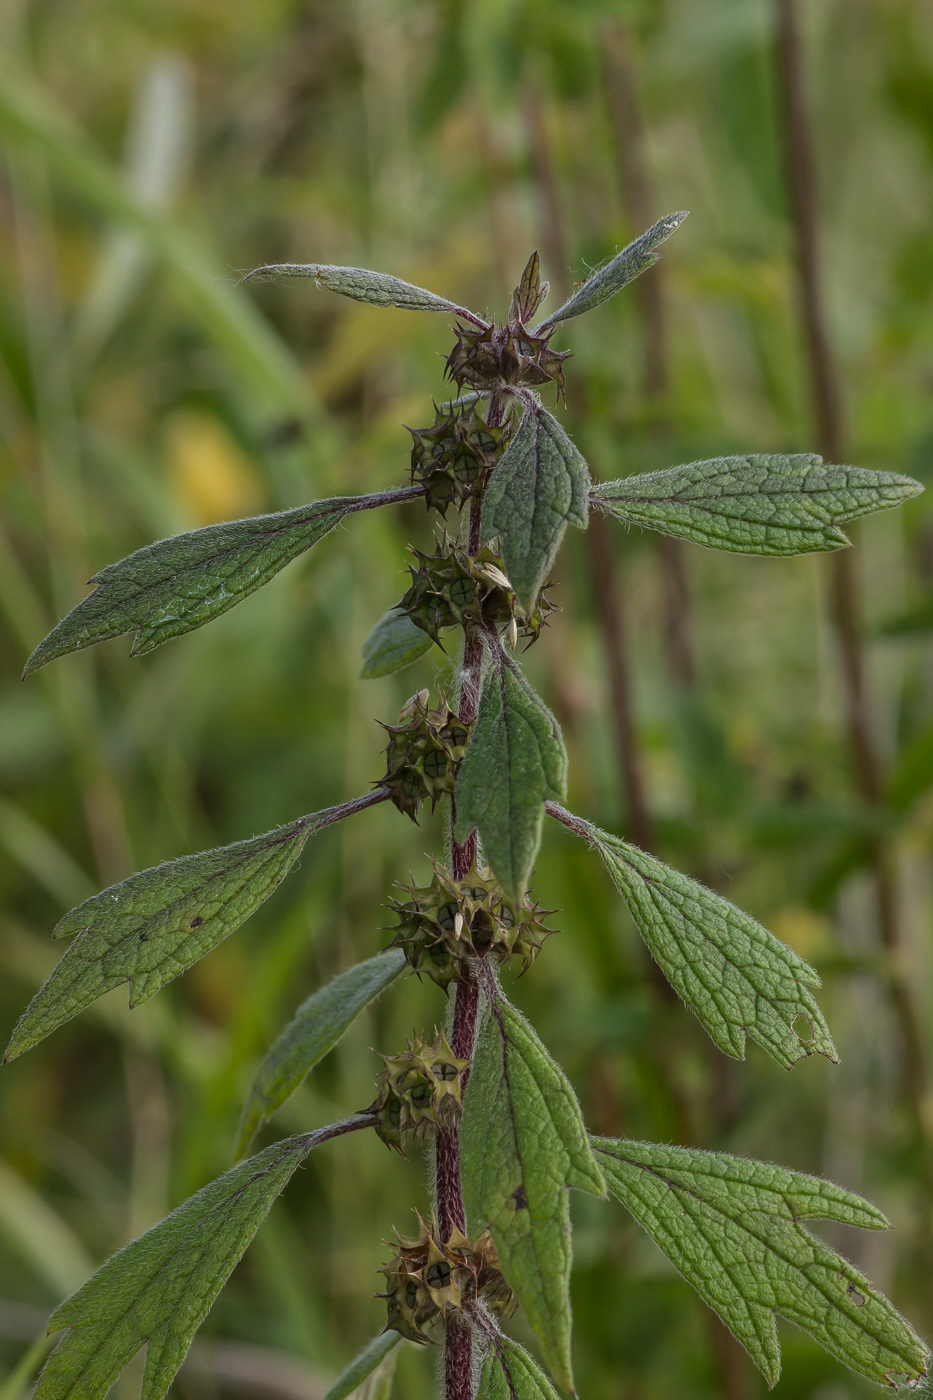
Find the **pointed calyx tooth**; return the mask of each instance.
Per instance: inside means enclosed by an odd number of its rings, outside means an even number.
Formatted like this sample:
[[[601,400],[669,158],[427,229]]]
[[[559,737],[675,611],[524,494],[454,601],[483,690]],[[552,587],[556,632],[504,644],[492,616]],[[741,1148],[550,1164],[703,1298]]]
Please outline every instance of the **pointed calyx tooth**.
[[[408,1050],[397,1056],[380,1056],[385,1066],[377,1080],[377,1095],[370,1109],[376,1118],[376,1132],[387,1144],[403,1154],[402,1134],[424,1132],[430,1127],[449,1125],[458,1118],[462,1105],[463,1076],[472,1062],[455,1056],[442,1032],[437,1032],[433,1044],[417,1039],[408,1043]]]
[[[415,1238],[404,1237],[396,1231],[395,1255],[379,1270],[386,1277],[386,1290],[379,1295],[387,1300],[388,1328],[419,1344],[433,1342],[432,1327],[447,1314],[448,1310],[463,1311],[467,1305],[478,1302],[499,1318],[508,1317],[515,1310],[516,1301],[502,1274],[499,1258],[488,1229],[472,1243],[455,1226],[444,1240],[435,1219],[428,1223],[418,1214],[421,1235]]]
[[[452,794],[458,765],[464,755],[471,728],[452,711],[445,696],[440,694],[437,707],[431,710],[429,690],[421,690],[402,707],[397,725],[382,724],[389,738],[385,751],[386,772],[375,786],[387,788],[396,807],[416,822],[422,802],[430,799],[432,812],[441,796]]]

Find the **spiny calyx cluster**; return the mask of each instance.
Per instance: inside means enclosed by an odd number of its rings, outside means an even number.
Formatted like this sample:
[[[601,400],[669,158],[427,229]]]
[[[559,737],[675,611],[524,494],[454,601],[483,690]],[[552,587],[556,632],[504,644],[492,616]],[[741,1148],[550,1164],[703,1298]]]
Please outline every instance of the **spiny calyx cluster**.
[[[503,449],[505,432],[503,428],[490,426],[484,421],[478,401],[467,404],[435,405],[435,421],[429,428],[408,430],[414,439],[411,457],[411,481],[425,485],[426,506],[443,514],[450,506],[461,507],[469,498],[481,496],[490,470]]]
[[[422,1232],[418,1238],[407,1238],[396,1233],[395,1255],[381,1270],[387,1281],[386,1291],[379,1295],[387,1300],[388,1313],[387,1330],[393,1330],[421,1345],[433,1340],[424,1329],[446,1315],[449,1308],[461,1312],[468,1303],[479,1301],[498,1317],[507,1317],[515,1310],[516,1301],[501,1272],[500,1261],[489,1231],[484,1231],[473,1244],[455,1227],[444,1241],[434,1220],[429,1224],[418,1216]]]
[[[485,628],[506,632],[513,650],[520,636],[535,641],[548,616],[555,608],[542,589],[532,610],[526,614],[521,609],[503,567],[502,557],[488,547],[481,548],[475,556],[445,535],[438,540],[438,549],[433,555],[412,549],[416,563],[409,566],[412,582],[399,605],[415,624],[440,645],[440,632],[447,627],[460,626],[468,633]]]
[[[459,386],[466,384],[481,391],[507,386],[536,386],[554,382],[562,395],[564,388],[563,362],[571,352],[556,352],[549,347],[553,326],[538,335],[527,328],[548,292],[549,284],[540,282],[539,254],[534,253],[526,266],[520,283],[513,294],[508,322],[482,327],[457,325],[457,341],[447,360],[447,375]]]
[[[390,789],[392,802],[415,822],[422,802],[429,798],[433,810],[441,796],[453,793],[457,766],[464,754],[469,738],[470,726],[458,718],[442,694],[435,709],[429,707],[429,691],[425,689],[412,696],[400,710],[398,725],[382,725],[390,738],[385,750],[386,772],[378,785]]]
[[[542,920],[552,911],[542,909],[526,894],[520,902],[509,901],[492,877],[480,875],[474,866],[463,880],[455,880],[434,860],[434,875],[429,886],[401,885],[403,898],[391,900],[391,907],[399,919],[392,946],[402,947],[413,970],[430,978],[444,989],[453,981],[470,977],[469,964],[473,958],[491,956],[501,962],[519,958],[522,972],[528,970],[550,932]]]
[[[369,1111],[376,1117],[375,1130],[385,1143],[405,1155],[401,1145],[402,1134],[423,1132],[430,1126],[447,1126],[456,1121],[461,1113],[464,1078],[471,1064],[469,1060],[456,1058],[442,1033],[438,1033],[433,1044],[420,1040],[408,1043],[408,1050],[397,1056],[380,1056],[385,1065],[377,1081],[377,1095]]]

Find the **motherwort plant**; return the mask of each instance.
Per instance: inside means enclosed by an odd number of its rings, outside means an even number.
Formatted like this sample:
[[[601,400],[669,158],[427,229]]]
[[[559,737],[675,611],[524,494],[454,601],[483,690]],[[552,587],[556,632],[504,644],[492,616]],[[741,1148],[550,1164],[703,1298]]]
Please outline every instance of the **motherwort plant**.
[[[248,840],[150,868],[82,903],[54,931],[74,940],[16,1025],[5,1059],[15,1058],[116,985],[128,982],[131,1005],[141,1004],[234,931],[278,886],[315,832],[386,801],[415,821],[424,803],[445,805],[450,845],[426,884],[399,887],[389,903],[398,924],[389,945],[309,997],[267,1053],[244,1105],[236,1165],[110,1259],[52,1315],[50,1329],[66,1331],[38,1379],[37,1400],[99,1400],[144,1345],[143,1400],[162,1400],[208,1310],[275,1199],[306,1156],[328,1140],[368,1130],[402,1153],[414,1134],[433,1138],[435,1160],[418,1236],[400,1236],[383,1273],[388,1325],[331,1389],[330,1400],[374,1384],[386,1396],[399,1341],[443,1343],[446,1400],[553,1400],[555,1384],[572,1395],[569,1187],[621,1202],[715,1310],[773,1384],[780,1370],[776,1315],[793,1320],[847,1366],[876,1382],[915,1384],[926,1370],[928,1350],[887,1299],[805,1225],[817,1217],[880,1230],[887,1222],[874,1206],[828,1182],[766,1163],[679,1146],[590,1136],[569,1080],[499,984],[502,963],[529,969],[550,929],[528,891],[546,816],[580,839],[600,858],[663,974],[724,1053],[741,1059],[748,1036],[785,1067],[814,1052],[835,1060],[835,1047],[814,995],[819,978],[797,955],[727,900],[563,807],[568,762],[558,723],[516,663],[517,642],[537,638],[551,611],[547,580],[568,524],[585,531],[591,510],[715,548],[768,556],[844,548],[841,522],[903,501],[921,488],[902,476],[829,464],[810,454],[729,456],[599,484],[541,394],[553,386],[562,397],[566,353],[553,345],[561,323],[596,308],[657,261],[657,249],[685,216],[668,216],[587,279],[561,307],[538,320],[548,288],[532,255],[501,324],[388,275],[348,267],[280,265],[259,273],[303,277],[360,302],[452,316],[456,339],[446,363],[454,394],[413,437],[410,485],[199,529],[149,546],[98,573],[93,591],[36,648],[25,670],[128,632],[139,656],[227,611],[354,513],[421,498],[441,518],[432,552],[414,551],[409,590],[373,630],[364,648],[364,677],[400,670],[440,639],[460,649],[456,694],[416,693],[386,730],[385,771],[370,792]],[[366,1110],[244,1156],[254,1135],[368,1004],[410,970],[439,983],[449,998],[448,1030],[386,1056]],[[521,1307],[540,1348],[540,1363],[507,1335],[508,1317]]]

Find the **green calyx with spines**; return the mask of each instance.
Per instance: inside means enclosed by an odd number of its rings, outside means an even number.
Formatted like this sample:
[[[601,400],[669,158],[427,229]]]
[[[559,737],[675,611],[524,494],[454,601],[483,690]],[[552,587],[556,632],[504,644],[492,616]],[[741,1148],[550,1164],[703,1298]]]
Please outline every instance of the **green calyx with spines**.
[[[419,1134],[433,1127],[449,1125],[458,1119],[461,1111],[464,1075],[472,1063],[467,1059],[460,1059],[453,1054],[442,1032],[432,1044],[419,1040],[409,1042],[407,1051],[395,1056],[381,1056],[385,1066],[377,1081],[377,1095],[369,1110],[376,1118],[375,1130],[387,1145],[396,1148],[403,1156],[402,1135],[409,1133]]]
[[[462,1312],[466,1304],[478,1301],[497,1317],[506,1317],[515,1311],[516,1301],[502,1274],[498,1254],[488,1230],[484,1231],[473,1244],[454,1226],[446,1240],[442,1239],[436,1222],[426,1223],[420,1215],[421,1236],[409,1238],[396,1233],[395,1255],[380,1271],[386,1276],[386,1291],[376,1296],[386,1298],[388,1311],[387,1330],[394,1330],[420,1345],[434,1340],[426,1329],[444,1317],[450,1309]]]
[[[415,823],[422,801],[431,800],[432,812],[441,796],[452,794],[458,765],[469,741],[470,726],[459,719],[442,695],[435,710],[429,707],[429,691],[423,690],[412,697],[401,710],[398,725],[382,725],[390,738],[385,750],[386,771],[378,785],[390,789],[392,802]]]
[[[391,900],[391,907],[399,919],[392,945],[402,948],[413,970],[430,978],[443,988],[470,975],[469,964],[475,958],[490,957],[501,963],[519,959],[522,973],[530,967],[551,931],[542,922],[551,911],[542,909],[527,895],[518,903],[508,900],[497,882],[487,875],[480,875],[475,865],[463,880],[455,880],[434,860],[434,876],[429,886],[399,886],[403,897]]]
[[[486,545],[474,556],[444,534],[439,540],[437,553],[428,555],[413,548],[416,564],[410,567],[412,583],[398,606],[440,646],[440,631],[458,625],[468,633],[489,629],[504,633],[513,649],[520,637],[535,640],[554,607],[543,588],[532,610],[526,614],[520,607],[504,570],[502,558]]]
[[[411,457],[411,483],[424,485],[426,505],[442,514],[452,506],[459,508],[471,498],[481,496],[490,470],[502,451],[506,434],[502,427],[491,427],[484,421],[478,402],[435,407],[435,421],[429,428],[408,430],[414,439]]]

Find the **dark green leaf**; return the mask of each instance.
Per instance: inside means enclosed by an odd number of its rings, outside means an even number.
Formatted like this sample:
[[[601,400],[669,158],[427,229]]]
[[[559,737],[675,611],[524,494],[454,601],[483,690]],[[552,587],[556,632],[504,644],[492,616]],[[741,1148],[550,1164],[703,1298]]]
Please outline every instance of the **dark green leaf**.
[[[533,317],[549,292],[549,282],[540,282],[540,262],[539,255],[536,250],[531,256],[524,270],[519,284],[513,292],[509,315],[511,320],[519,320],[525,327],[530,326]]]
[[[619,893],[623,896],[647,945],[670,983],[701,1021],[719,1048],[733,1057],[744,1058],[746,1034],[787,1068],[804,1056],[819,1052],[835,1062],[836,1052],[826,1023],[811,990],[821,985],[817,972],[749,915],[716,894],[631,845],[574,817],[575,829],[598,850]]]
[[[242,1157],[254,1135],[273,1113],[297,1088],[311,1069],[332,1049],[365,1006],[401,975],[408,962],[402,949],[390,948],[374,957],[344,972],[307,999],[267,1053],[251,1086],[244,1107],[238,1132],[236,1155]]]
[[[314,1145],[335,1134],[332,1128],[283,1140],[234,1168],[182,1204],[172,1214],[114,1255],[71,1297],[58,1307],[50,1319],[50,1330],[70,1329],[44,1366],[35,1391],[35,1400],[102,1400],[120,1373],[145,1344],[146,1360],[140,1400],[163,1400],[199,1326],[275,1200]],[[334,1126],[348,1132],[351,1123]],[[362,1120],[352,1126],[368,1126],[368,1120]]]
[[[414,623],[406,612],[397,607],[390,610],[372,629],[362,648],[363,666],[361,672],[361,678],[375,678],[391,674],[405,667],[429,650],[433,639]]]
[[[548,1379],[528,1353],[512,1340],[501,1335],[492,1344],[482,1369],[476,1400],[558,1400],[556,1392]]]
[[[9,1060],[28,1049],[114,987],[129,982],[131,1007],[141,1004],[225,939],[271,894],[291,868],[310,834],[386,797],[381,788],[367,797],[307,816],[250,840],[180,859],[145,870],[83,902],[58,922],[53,936],[78,935],[16,1024],[4,1059]]]
[[[510,898],[519,900],[526,890],[540,843],[545,800],[563,794],[566,784],[567,756],[557,722],[514,664],[496,644],[484,681],[478,716],[469,747],[459,769],[456,785],[457,840],[462,843],[476,827],[487,862]]]
[[[679,226],[687,216],[687,211],[680,211],[665,217],[636,239],[602,267],[595,271],[562,306],[542,323],[542,328],[584,313],[604,303],[658,261],[660,256],[655,251]]]
[[[843,466],[824,466],[820,457],[810,454],[786,455],[777,454],[719,458],[597,485],[590,501],[622,520],[715,548],[750,554],[784,556],[842,548],[850,542],[838,524],[875,511],[896,506],[923,489],[917,482],[901,475]]]
[[[71,611],[38,646],[26,664],[24,676],[62,655],[135,631],[132,655],[143,655],[171,638],[191,632],[225,612],[267,582],[286,565],[329,533],[347,514],[424,494],[417,486],[363,497],[335,498],[275,514],[214,525],[154,543],[105,568],[92,578],[96,590]]]
[[[656,1144],[593,1138],[609,1187],[742,1343],[772,1386],[781,1372],[776,1313],[798,1324],[838,1360],[874,1381],[891,1385],[925,1374],[928,1350],[889,1301],[845,1260],[801,1226],[801,1219],[825,1219],[879,1230],[888,1226],[884,1216],[861,1198],[823,1180],[749,1159]]]
[[[539,406],[528,407],[512,440],[490,477],[483,500],[482,535],[484,541],[499,535],[508,578],[523,609],[530,612],[558,552],[568,522],[585,529],[588,522],[589,472],[585,461],[556,419]]]
[[[463,316],[475,323],[486,324],[472,312],[438,295],[389,275],[359,268],[309,264],[275,264],[261,266],[248,274],[244,280],[257,277],[288,277],[313,278],[317,284],[357,301],[377,306],[398,308],[427,312],[445,312]]]
[[[323,1400],[345,1400],[376,1373],[389,1355],[402,1339],[400,1333],[387,1330],[374,1338],[344,1371],[326,1393]]]
[[[589,1145],[577,1100],[566,1076],[544,1048],[530,1025],[497,991],[487,992],[487,1006],[477,1041],[461,1126],[461,1163],[463,1196],[469,1227],[474,1234],[488,1226],[496,1243],[505,1277],[516,1294],[540,1342],[547,1362],[561,1385],[573,1391],[570,1346],[571,1321],[568,1291],[572,1257],[567,1188],[571,1186],[601,1196],[606,1193],[601,1173]]]

